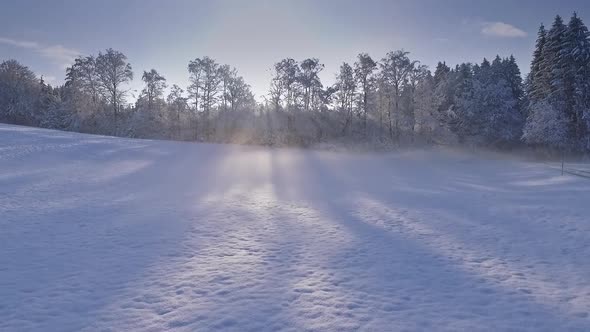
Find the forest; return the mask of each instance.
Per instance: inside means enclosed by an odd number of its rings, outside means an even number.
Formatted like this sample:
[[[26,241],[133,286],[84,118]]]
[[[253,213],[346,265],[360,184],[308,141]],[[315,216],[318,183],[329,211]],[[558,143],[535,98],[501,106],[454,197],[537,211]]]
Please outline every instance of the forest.
[[[318,77],[324,66],[318,58],[280,60],[272,66],[273,75],[267,95],[255,98],[246,79],[240,76],[237,69],[206,56],[194,59],[186,66],[191,85],[184,87],[169,83],[155,68],[140,74],[145,87],[135,102],[130,102],[127,84],[137,76],[125,54],[110,48],[95,55],[80,56],[66,71],[64,85],[51,86],[24,65],[15,60],[5,60],[0,65],[0,122],[70,131],[126,137],[277,146],[310,146],[324,142],[361,143],[376,147],[392,147],[435,144],[471,146],[496,149],[511,149],[524,146],[555,152],[588,153],[590,149],[590,42],[588,29],[575,12],[567,23],[558,15],[549,29],[540,26],[529,73],[523,77],[514,57],[493,56],[478,63],[462,63],[451,67],[442,61],[432,70],[415,59],[405,50],[391,51],[380,58],[364,53],[358,54],[355,63],[341,63],[334,85],[325,86]]]

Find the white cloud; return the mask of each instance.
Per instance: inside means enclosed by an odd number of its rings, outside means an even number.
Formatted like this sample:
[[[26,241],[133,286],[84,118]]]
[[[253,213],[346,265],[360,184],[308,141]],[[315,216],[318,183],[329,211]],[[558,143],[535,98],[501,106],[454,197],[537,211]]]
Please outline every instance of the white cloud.
[[[74,61],[76,57],[80,55],[78,51],[64,47],[61,45],[54,45],[52,46],[44,47],[39,50],[40,54],[46,57],[54,60],[59,63],[63,65],[71,65]]]
[[[57,78],[55,76],[47,75],[43,75],[43,79],[48,83],[54,84],[53,83],[57,82]]]
[[[490,36],[506,38],[522,38],[527,36],[526,32],[510,24],[502,22],[482,22],[482,28],[481,33],[485,35]]]
[[[38,43],[34,42],[26,41],[20,41],[7,38],[0,37],[0,43],[5,44],[6,44],[22,48],[35,49],[39,48],[39,47]]]
[[[0,37],[0,44],[5,44],[21,48],[33,50],[42,56],[51,60],[55,63],[65,68],[73,63],[75,58],[81,53],[74,49],[67,48],[61,45],[41,45],[40,43],[32,41],[17,40],[8,38]]]

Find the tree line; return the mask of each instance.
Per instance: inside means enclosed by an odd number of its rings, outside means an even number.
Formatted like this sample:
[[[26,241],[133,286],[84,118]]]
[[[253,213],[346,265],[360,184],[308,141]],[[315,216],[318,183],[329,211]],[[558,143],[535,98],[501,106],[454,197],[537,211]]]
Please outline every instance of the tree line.
[[[143,89],[134,104],[127,104],[128,92],[125,87],[134,77],[131,65],[123,53],[110,49],[95,55],[78,57],[66,71],[65,84],[53,88],[14,59],[0,63],[0,122],[116,136],[249,144],[307,146],[323,142],[362,142],[384,145],[433,144],[466,144],[485,147],[504,148],[526,145],[552,150],[590,152],[590,40],[588,30],[575,12],[567,25],[558,15],[549,30],[540,27],[529,74],[523,79],[514,57],[486,59],[476,64],[464,63],[451,67],[440,61],[433,72],[403,50],[389,52],[379,60],[365,53],[358,54],[354,63],[343,63],[336,74],[334,84],[325,87],[319,76],[325,66],[316,58],[298,60],[287,58],[274,64],[268,94],[260,101],[256,101],[250,87],[236,69],[205,56],[188,62],[187,69],[190,84],[184,89],[174,84],[169,87],[166,79],[155,69],[142,72]]]

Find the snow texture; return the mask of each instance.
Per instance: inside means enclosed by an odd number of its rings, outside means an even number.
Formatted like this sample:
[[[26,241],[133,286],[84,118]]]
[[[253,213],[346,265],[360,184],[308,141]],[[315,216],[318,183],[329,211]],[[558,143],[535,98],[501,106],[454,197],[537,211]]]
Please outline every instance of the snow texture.
[[[0,125],[0,331],[422,331],[590,331],[590,180],[561,174],[550,166],[504,158],[438,150],[376,155],[123,139]]]

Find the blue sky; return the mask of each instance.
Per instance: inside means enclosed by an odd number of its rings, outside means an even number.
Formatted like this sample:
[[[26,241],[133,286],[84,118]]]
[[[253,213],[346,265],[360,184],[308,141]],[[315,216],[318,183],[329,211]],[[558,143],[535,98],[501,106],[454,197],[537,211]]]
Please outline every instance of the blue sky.
[[[479,61],[484,57],[515,55],[523,72],[527,72],[538,26],[542,22],[548,27],[557,13],[568,19],[574,10],[590,25],[590,1],[492,0],[315,0],[219,0],[215,1],[149,0],[109,0],[93,1],[57,0],[53,1],[5,0],[0,6],[0,60],[15,58],[55,84],[63,82],[66,67],[77,54],[95,54],[111,46],[127,55],[136,75],[130,89],[141,89],[141,71],[155,68],[168,79],[169,84],[176,83],[184,88],[188,82],[187,65],[189,60],[207,55],[237,68],[258,96],[267,92],[272,64],[286,57],[298,59],[317,56],[326,66],[321,79],[330,84],[342,61],[353,62],[358,52],[367,52],[376,59],[381,59],[387,51],[399,49],[410,51],[412,57],[432,67],[441,59],[452,65],[460,62]]]

